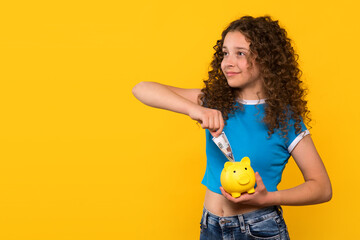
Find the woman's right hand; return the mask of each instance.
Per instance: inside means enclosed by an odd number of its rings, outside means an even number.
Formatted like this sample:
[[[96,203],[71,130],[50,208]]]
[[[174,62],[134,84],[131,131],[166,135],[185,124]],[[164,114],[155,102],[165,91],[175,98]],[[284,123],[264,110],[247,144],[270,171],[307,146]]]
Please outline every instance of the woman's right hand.
[[[217,137],[222,133],[224,126],[224,121],[221,112],[215,109],[212,109],[204,107],[200,105],[197,105],[190,109],[189,113],[189,117],[194,120],[195,120],[200,123],[202,128],[204,129],[208,129],[213,137]]]

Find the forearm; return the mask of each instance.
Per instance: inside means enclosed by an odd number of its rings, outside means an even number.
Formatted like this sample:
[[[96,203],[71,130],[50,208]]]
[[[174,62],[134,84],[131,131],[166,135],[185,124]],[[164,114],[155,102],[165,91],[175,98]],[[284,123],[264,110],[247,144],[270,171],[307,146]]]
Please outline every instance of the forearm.
[[[186,99],[172,91],[165,85],[154,82],[141,82],[135,86],[132,90],[133,95],[140,101],[145,104],[152,107],[168,110],[184,114],[189,115],[190,108],[195,107],[196,104]]]
[[[332,192],[330,182],[325,184],[321,184],[318,182],[310,180],[304,183],[293,188],[273,192],[269,192],[269,205],[308,205],[321,203],[326,202],[330,200],[332,196]]]

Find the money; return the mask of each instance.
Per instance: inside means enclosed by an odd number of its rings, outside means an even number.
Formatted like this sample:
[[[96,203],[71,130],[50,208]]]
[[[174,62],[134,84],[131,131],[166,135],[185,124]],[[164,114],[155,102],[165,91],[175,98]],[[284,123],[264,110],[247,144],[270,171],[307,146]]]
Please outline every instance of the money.
[[[223,132],[217,137],[213,137],[212,139],[214,142],[219,148],[223,153],[229,161],[234,162],[235,162],[232,150],[229,142],[224,132]]]

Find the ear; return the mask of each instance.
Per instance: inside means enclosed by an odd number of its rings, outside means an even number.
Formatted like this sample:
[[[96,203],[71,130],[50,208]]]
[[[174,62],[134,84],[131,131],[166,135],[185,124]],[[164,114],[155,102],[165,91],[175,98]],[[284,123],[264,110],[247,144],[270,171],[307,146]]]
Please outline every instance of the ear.
[[[245,157],[241,159],[241,163],[245,164],[246,165],[250,165],[250,161],[249,157]]]
[[[229,161],[225,163],[224,168],[226,170],[235,163]]]

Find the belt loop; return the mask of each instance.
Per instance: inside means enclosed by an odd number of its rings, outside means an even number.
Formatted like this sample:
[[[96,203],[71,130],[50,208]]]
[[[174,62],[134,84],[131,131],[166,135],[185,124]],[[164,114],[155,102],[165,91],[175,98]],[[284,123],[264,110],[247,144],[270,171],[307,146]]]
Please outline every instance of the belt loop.
[[[245,224],[244,220],[243,215],[239,214],[241,215],[238,215],[238,217],[240,225],[241,232],[243,233],[247,230],[245,228]]]
[[[281,206],[279,205],[277,206],[276,207],[277,211],[280,217],[282,218],[283,216],[283,211]]]
[[[202,223],[204,228],[207,228],[207,222],[208,212],[205,208],[205,211],[203,219],[203,223]]]

